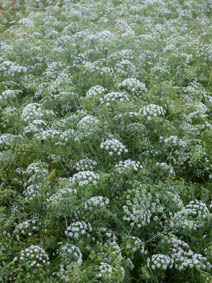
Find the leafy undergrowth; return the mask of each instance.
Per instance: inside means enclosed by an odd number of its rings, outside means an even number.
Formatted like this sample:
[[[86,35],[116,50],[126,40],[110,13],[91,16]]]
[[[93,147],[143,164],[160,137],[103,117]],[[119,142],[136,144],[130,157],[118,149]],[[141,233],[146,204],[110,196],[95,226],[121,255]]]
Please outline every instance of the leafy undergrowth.
[[[121,282],[125,283],[148,282],[212,282],[212,109],[212,0],[127,0],[63,0],[53,1],[31,0],[3,1],[0,11],[0,172],[0,282],[6,283],[57,282]]]

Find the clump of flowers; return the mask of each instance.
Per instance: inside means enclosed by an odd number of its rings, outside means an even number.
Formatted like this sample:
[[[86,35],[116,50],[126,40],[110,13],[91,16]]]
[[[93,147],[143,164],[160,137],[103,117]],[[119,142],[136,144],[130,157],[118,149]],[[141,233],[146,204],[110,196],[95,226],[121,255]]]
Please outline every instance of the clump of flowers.
[[[43,179],[48,175],[48,170],[44,167],[46,167],[46,164],[41,162],[35,162],[31,164],[30,164],[24,172],[25,174],[29,175],[29,177],[26,182],[28,184],[34,184],[36,183],[37,185],[41,183],[42,183]]]
[[[97,85],[92,87],[86,92],[86,98],[92,98],[101,97],[104,93],[105,95],[106,89],[104,87]]]
[[[45,121],[41,120],[33,120],[32,122],[27,125],[24,129],[24,135],[31,134],[39,133],[39,132],[43,131],[43,129],[47,127],[47,123]]]
[[[65,231],[65,235],[66,235],[71,238],[75,239],[79,239],[81,236],[85,236],[90,237],[90,233],[92,232],[92,227],[90,223],[86,223],[85,221],[75,221],[77,222],[72,222],[71,225],[68,226]]]
[[[36,119],[39,120],[37,119],[41,119],[43,118],[43,114],[41,109],[41,105],[37,103],[31,103],[24,107],[23,111],[22,109],[21,119],[25,122],[31,122]]]
[[[164,145],[164,149],[169,152],[168,158],[172,163],[174,165],[183,166],[180,168],[183,168],[184,163],[189,159],[192,153],[191,152],[189,149],[189,140],[180,139],[179,137],[175,136],[169,136],[168,138],[160,137],[160,143]]]
[[[107,206],[109,203],[109,199],[106,197],[100,196],[96,196],[91,198],[85,202],[84,207],[87,210],[93,210],[94,208],[103,207]]]
[[[81,171],[73,175],[70,179],[71,184],[82,186],[91,184],[95,186],[100,178],[99,174],[95,172],[91,171]]]
[[[175,176],[175,172],[172,166],[167,164],[166,162],[156,162],[156,168],[160,169],[161,172],[169,176]]]
[[[41,185],[32,184],[33,185],[29,185],[23,193],[25,197],[26,200],[31,201],[35,198],[40,196],[41,195],[40,193]]]
[[[185,149],[187,147],[188,143],[182,139],[178,138],[180,137],[174,136],[168,136],[170,137],[166,138],[161,137],[160,140],[164,142],[165,144],[170,145],[170,147],[172,146],[184,148]]]
[[[3,74],[6,76],[12,76],[12,77],[16,75],[22,74],[27,72],[27,67],[18,65],[14,62],[10,61],[4,61],[2,63],[1,62],[0,71],[5,73]]]
[[[143,167],[139,161],[135,161],[128,159],[129,160],[121,161],[119,163],[115,165],[115,170],[120,174],[126,174],[130,172],[135,171],[137,172],[143,169]]]
[[[155,117],[157,117],[164,116],[166,112],[164,108],[161,106],[154,104],[150,104],[146,106],[144,106],[144,107],[140,109],[140,114],[141,114],[146,118],[148,119],[146,120],[150,120],[154,118]]]
[[[7,89],[1,93],[0,97],[0,101],[7,101],[8,99],[12,99],[17,97],[21,92],[20,90]]]
[[[38,231],[39,227],[38,220],[35,218],[31,218],[33,219],[27,220],[17,225],[16,226],[14,232],[13,232],[17,240],[20,240],[20,236],[32,236],[32,234],[34,231]]]
[[[46,164],[44,163],[39,162],[35,162],[35,163],[30,164],[25,171],[25,173],[29,175],[33,175],[46,176],[48,174],[48,170],[45,167]]]
[[[142,254],[146,254],[148,252],[145,249],[144,243],[137,237],[133,236],[127,236],[124,242],[125,250],[126,248],[126,253],[129,254],[137,252],[137,251]]]
[[[125,272],[123,267],[119,266],[113,266],[105,262],[100,262],[100,264],[98,270],[97,278],[103,281],[110,282],[122,282],[124,278]]]
[[[193,230],[197,230],[198,227],[201,227],[203,220],[207,218],[209,215],[209,211],[206,205],[206,204],[201,201],[197,200],[192,200],[194,201],[191,201],[184,207],[179,211],[174,214],[170,221],[169,226],[177,228],[181,230],[184,229]]]
[[[151,220],[156,221],[158,220],[158,215],[162,214],[165,208],[160,204],[160,199],[158,194],[153,195],[150,191],[149,193],[146,189],[139,188],[141,189],[134,189],[127,191],[126,200],[126,202],[123,208],[124,213],[123,220],[129,222],[130,226],[140,228],[145,225],[149,223],[150,223]]]
[[[15,135],[11,134],[2,134],[4,135],[0,135],[0,149],[6,149],[15,141],[16,137]]]
[[[13,260],[18,261],[19,261],[20,265],[22,263],[26,263],[30,265],[30,267],[34,268],[38,268],[42,266],[43,265],[49,265],[49,258],[47,254],[40,246],[32,245],[31,246],[21,251],[20,255],[17,259],[17,257]]]
[[[118,85],[120,89],[126,90],[128,92],[134,95],[138,95],[141,94],[146,93],[147,90],[145,84],[134,78],[129,78],[124,80]]]
[[[162,269],[166,270],[168,267],[171,268],[172,268],[173,264],[173,259],[168,256],[169,255],[159,254],[153,254],[150,260],[150,258],[147,259],[147,266],[154,270],[155,269]]]
[[[80,129],[87,129],[94,126],[94,125],[98,125],[99,124],[99,120],[95,117],[91,115],[85,115],[87,116],[83,117],[77,125]]]
[[[174,235],[173,234],[169,234],[164,237],[161,243],[162,247],[165,243],[166,250],[173,263],[173,267],[181,271],[187,268],[197,268],[205,270],[211,270],[212,266],[208,260],[202,254],[198,254],[192,251],[187,243],[181,240]]]
[[[114,156],[119,156],[123,153],[127,153],[128,151],[128,149],[118,140],[114,138],[110,139],[108,139],[100,144],[100,148],[103,149],[108,152],[109,155],[111,156],[116,155]]]
[[[123,112],[125,113],[116,114],[118,115],[114,116],[114,120],[117,120],[121,118],[136,118],[140,117],[140,114],[137,112]]]
[[[72,244],[68,243],[65,244],[60,246],[59,251],[59,255],[62,259],[63,260],[63,264],[70,265],[76,265],[81,266],[83,262],[82,255],[82,254],[79,248],[76,246]],[[63,243],[58,243],[61,244]]]
[[[69,198],[70,197],[75,196],[77,195],[77,191],[76,189],[68,188],[63,188],[65,189],[61,189],[51,196],[48,200],[49,203],[54,204],[55,204],[61,201],[61,200],[65,200]]]
[[[104,30],[102,31],[98,33],[97,32],[97,37],[98,41],[103,42],[112,42],[115,38],[115,34],[108,30]]]
[[[38,103],[30,103],[24,107],[22,111],[21,118],[24,122],[28,123],[33,121],[34,120],[42,120],[42,118],[49,117],[54,117],[54,113],[53,110],[47,110],[41,109],[41,107],[42,105]]]
[[[130,76],[136,76],[136,67],[130,60],[122,59],[122,60],[118,62],[115,66],[115,72],[119,75],[127,77]]]
[[[95,237],[91,237],[94,244],[95,242],[95,249],[92,249],[89,255],[89,258],[93,261],[97,258],[102,261],[109,263],[115,263],[120,265],[123,262],[124,258],[122,255],[122,251],[121,248],[117,242],[117,238],[114,232],[104,227],[102,227],[96,231]]]
[[[97,162],[93,160],[88,158],[87,156],[86,158],[82,159],[75,163],[73,167],[77,170],[79,171],[94,170],[97,165]]]
[[[113,92],[109,93],[105,95],[101,98],[100,99],[100,103],[103,104],[107,104],[105,105],[110,106],[111,103],[118,102],[128,101],[129,99],[126,93],[122,92]]]
[[[59,269],[58,271],[52,273],[52,275],[56,277],[58,281],[59,280],[62,280],[67,283],[71,282],[70,281],[69,274],[69,268],[72,266],[68,265],[60,264]],[[57,282],[56,280],[55,282]]]

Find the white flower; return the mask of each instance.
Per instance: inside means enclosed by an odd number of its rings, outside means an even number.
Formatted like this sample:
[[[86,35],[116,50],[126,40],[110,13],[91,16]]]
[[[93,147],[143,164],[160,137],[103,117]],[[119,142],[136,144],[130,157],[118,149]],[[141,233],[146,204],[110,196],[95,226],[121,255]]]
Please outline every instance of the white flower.
[[[123,81],[118,85],[120,88],[125,90],[135,95],[139,95],[141,93],[145,93],[147,90],[145,84],[134,78],[128,78]]]
[[[120,92],[113,92],[109,93],[105,95],[101,98],[100,99],[100,103],[103,104],[105,103],[108,107],[112,102],[121,102],[125,100],[129,100],[129,99],[126,93]]]
[[[90,184],[96,185],[98,180],[100,179],[100,178],[99,174],[92,171],[81,171],[73,175],[70,179],[71,184],[79,184],[77,185],[82,186]]]
[[[90,223],[86,223],[85,221],[75,221],[77,222],[72,222],[72,224],[66,228],[65,233],[66,235],[74,238],[77,239],[82,235],[84,236],[85,235],[89,236],[89,232],[90,234],[92,231],[92,227]],[[78,232],[75,232],[77,228]]]
[[[119,156],[123,153],[127,153],[128,151],[126,147],[118,140],[114,138],[110,139],[108,139],[100,144],[100,148],[106,150],[110,156],[114,155],[118,155]]]

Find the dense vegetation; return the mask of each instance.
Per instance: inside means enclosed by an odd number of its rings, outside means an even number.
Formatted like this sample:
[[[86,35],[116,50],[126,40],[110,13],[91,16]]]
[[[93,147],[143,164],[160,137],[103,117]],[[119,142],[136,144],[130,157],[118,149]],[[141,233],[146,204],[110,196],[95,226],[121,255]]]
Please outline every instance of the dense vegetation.
[[[0,258],[0,283],[13,282],[21,283],[42,282],[50,283],[65,282],[81,283],[97,282],[113,283],[158,282],[212,282],[212,43],[212,0],[54,0],[25,0],[9,1],[3,0],[0,9]]]

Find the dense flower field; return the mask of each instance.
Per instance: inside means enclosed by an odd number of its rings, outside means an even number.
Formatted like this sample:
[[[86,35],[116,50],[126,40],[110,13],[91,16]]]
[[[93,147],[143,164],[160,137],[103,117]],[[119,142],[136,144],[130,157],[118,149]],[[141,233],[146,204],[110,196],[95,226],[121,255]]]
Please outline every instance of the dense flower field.
[[[0,282],[35,283],[53,283],[62,282],[85,283],[188,282],[212,282],[212,43],[212,0],[53,0],[2,0],[0,11]]]

